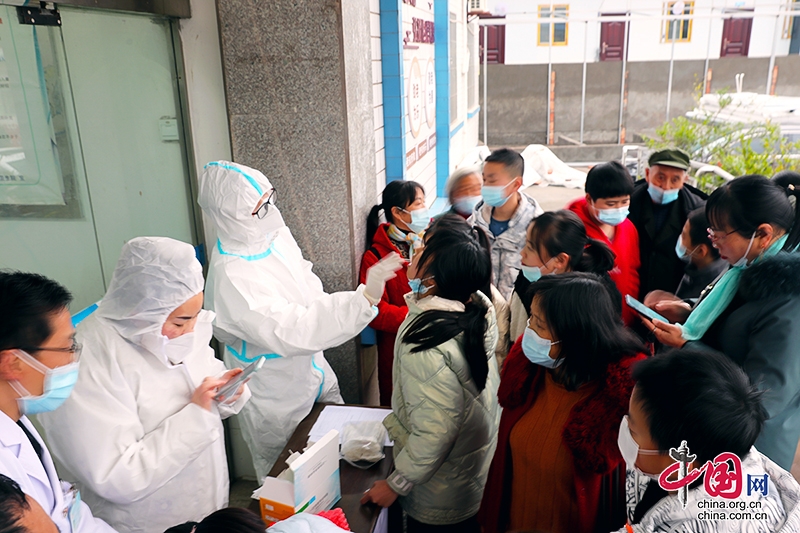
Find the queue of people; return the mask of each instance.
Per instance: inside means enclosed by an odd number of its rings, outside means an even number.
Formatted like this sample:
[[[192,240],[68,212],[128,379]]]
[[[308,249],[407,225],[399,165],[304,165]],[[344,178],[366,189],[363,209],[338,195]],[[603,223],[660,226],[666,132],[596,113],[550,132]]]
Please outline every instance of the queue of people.
[[[393,410],[384,422],[393,443],[394,470],[363,494],[362,504],[403,507],[407,532],[561,532],[739,531],[739,523],[724,517],[699,518],[696,509],[715,497],[707,481],[678,488],[677,449],[685,450],[685,466],[709,473],[719,456],[740,467],[740,475],[766,476],[759,501],[766,518],[747,522],[746,531],[800,531],[800,487],[789,472],[800,438],[800,331],[793,317],[800,311],[798,195],[792,177],[741,176],[707,196],[687,184],[688,156],[674,149],[652,154],[644,181],[637,183],[617,161],[596,165],[587,174],[586,196],[559,211],[546,212],[521,188],[525,160],[513,150],[500,148],[487,157],[482,169],[460,168],[447,181],[450,210],[431,220],[422,186],[412,181],[390,182],[367,219],[367,243],[356,290],[327,294],[282,218],[275,188],[259,170],[224,161],[209,163],[200,178],[199,203],[217,234],[206,281],[191,245],[160,237],[139,237],[125,243],[108,289],[97,310],[73,329],[67,288],[36,274],[0,271],[0,496],[0,531],[122,532],[219,531],[222,523],[237,524],[236,532],[264,530],[250,515],[226,509],[229,486],[222,419],[238,413],[259,480],[267,475],[294,430],[316,402],[342,403],[337,377],[322,353],[372,327],[377,333],[380,402]],[[300,516],[278,525],[276,531],[335,531],[324,518]],[[263,359],[264,367],[229,393],[219,392],[250,363]],[[223,364],[209,346],[212,336],[221,341]],[[28,417],[36,414],[48,444]]]

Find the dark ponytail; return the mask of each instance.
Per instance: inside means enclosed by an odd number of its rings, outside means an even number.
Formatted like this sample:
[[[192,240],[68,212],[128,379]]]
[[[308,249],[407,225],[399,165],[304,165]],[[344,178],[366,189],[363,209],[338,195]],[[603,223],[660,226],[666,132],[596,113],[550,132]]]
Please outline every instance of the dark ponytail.
[[[798,192],[794,185],[783,187],[761,175],[747,175],[735,179],[726,183],[711,194],[706,205],[706,215],[711,225],[716,228],[729,227],[742,236],[749,239],[761,224],[768,224],[787,231],[788,237],[783,249],[785,251],[793,251],[800,243],[800,211],[797,204]],[[795,207],[788,199],[795,196]]]
[[[391,210],[394,207],[405,209],[409,206],[414,203],[418,190],[424,192],[424,188],[418,183],[414,181],[396,180],[387,184],[382,194],[382,202],[372,207],[367,218],[366,239],[366,250],[372,246],[374,236],[380,225],[380,213],[382,209],[387,222],[394,223],[393,216]]]
[[[603,274],[613,269],[615,256],[609,247],[600,241],[588,238],[584,224],[574,212],[567,210],[561,210],[545,213],[533,220],[528,229],[528,238],[532,246],[538,250],[544,250],[551,259],[564,252],[569,258],[569,266],[571,271],[584,272]]]
[[[448,217],[447,223],[434,225],[426,238],[426,243],[418,265],[419,277],[434,277],[438,297],[465,303],[464,312],[455,312],[435,310],[425,311],[412,321],[400,342],[415,345],[410,351],[414,353],[432,349],[463,333],[462,348],[478,392],[485,388],[488,375],[490,351],[485,344],[488,323],[486,316],[489,310],[486,301],[474,293],[487,290],[491,281],[491,261],[488,237],[480,227],[471,227],[460,217]]]
[[[572,270],[576,272],[584,272],[602,275],[607,273],[613,270],[616,257],[615,253],[604,243],[596,239],[588,238],[587,243],[581,255],[577,264]]]

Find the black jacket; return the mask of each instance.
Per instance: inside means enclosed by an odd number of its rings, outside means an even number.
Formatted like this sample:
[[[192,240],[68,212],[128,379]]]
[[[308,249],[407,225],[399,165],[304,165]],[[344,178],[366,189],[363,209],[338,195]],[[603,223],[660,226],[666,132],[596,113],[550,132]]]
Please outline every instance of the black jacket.
[[[675,247],[690,212],[704,205],[708,195],[686,183],[679,193],[678,199],[671,204],[666,221],[660,231],[656,232],[656,226],[652,200],[648,192],[648,184],[644,179],[636,182],[631,198],[629,218],[637,229],[639,236],[639,245],[641,262],[639,298],[641,302],[649,292],[658,289],[674,293],[683,277],[685,264],[676,256]]]
[[[764,391],[762,401],[770,417],[756,443],[758,449],[784,469],[789,470],[800,438],[800,275],[800,254],[781,253],[746,269],[741,278],[738,293],[727,309],[714,323],[703,338],[701,343],[721,351],[744,369],[754,384]],[[691,342],[686,347],[698,344]]]

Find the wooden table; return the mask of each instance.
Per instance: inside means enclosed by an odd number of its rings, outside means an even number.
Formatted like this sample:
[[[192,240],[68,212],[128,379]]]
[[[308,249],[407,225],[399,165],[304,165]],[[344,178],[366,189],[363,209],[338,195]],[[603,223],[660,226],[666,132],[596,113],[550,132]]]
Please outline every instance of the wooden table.
[[[342,499],[334,506],[342,508],[352,531],[356,533],[371,533],[374,529],[380,513],[381,508],[370,504],[365,506],[360,504],[360,500],[366,490],[370,488],[375,481],[387,478],[393,467],[392,447],[387,447],[385,451],[386,457],[370,469],[364,470],[357,468],[340,459],[340,472]],[[309,433],[326,404],[315,404],[310,413],[302,420],[293,434],[270,472],[268,476],[278,476],[286,467],[285,461],[293,451],[303,452],[307,444]],[[396,531],[401,520],[399,507],[396,503],[390,510],[389,517],[389,532]],[[254,499],[248,509],[260,514],[259,502]]]

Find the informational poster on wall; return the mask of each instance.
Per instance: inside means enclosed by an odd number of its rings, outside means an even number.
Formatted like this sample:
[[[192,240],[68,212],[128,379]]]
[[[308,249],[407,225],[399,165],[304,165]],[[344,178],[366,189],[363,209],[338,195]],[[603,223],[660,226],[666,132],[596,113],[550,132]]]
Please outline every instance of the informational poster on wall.
[[[13,205],[65,205],[55,136],[51,118],[43,56],[50,50],[41,50],[37,38],[37,32],[49,30],[32,26],[22,26],[15,21],[16,14],[13,7],[0,6],[0,204]]]
[[[407,179],[418,181],[424,186],[429,196],[435,196],[436,188],[436,87],[434,55],[434,21],[433,0],[404,0],[403,11],[403,54],[406,89],[406,173]]]

